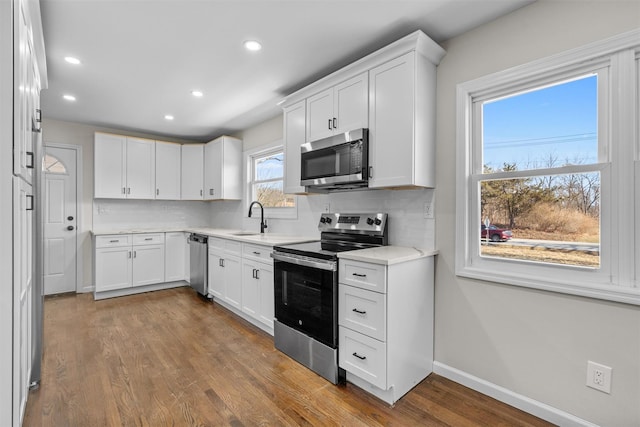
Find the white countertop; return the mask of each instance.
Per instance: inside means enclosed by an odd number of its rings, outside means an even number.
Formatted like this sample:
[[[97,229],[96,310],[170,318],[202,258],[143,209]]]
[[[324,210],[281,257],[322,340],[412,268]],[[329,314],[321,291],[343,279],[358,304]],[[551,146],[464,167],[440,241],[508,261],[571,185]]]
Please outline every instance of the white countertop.
[[[438,254],[438,250],[426,250],[413,247],[389,246],[377,247],[337,253],[339,258],[385,265],[390,265],[410,261],[416,259],[433,256]]]
[[[197,233],[215,237],[268,246],[307,242],[319,240],[319,238],[311,236],[302,236],[290,235],[279,233],[266,233],[262,234],[258,232],[245,230],[232,229],[177,227],[151,227],[149,228],[117,229],[108,229],[92,230],[92,234],[96,236],[105,235],[128,234],[151,233],[178,232],[182,232]]]

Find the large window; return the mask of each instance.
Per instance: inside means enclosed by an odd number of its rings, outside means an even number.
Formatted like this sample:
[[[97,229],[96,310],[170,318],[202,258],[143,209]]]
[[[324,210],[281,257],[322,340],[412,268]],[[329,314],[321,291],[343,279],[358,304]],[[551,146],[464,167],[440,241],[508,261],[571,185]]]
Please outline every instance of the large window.
[[[297,216],[295,196],[283,193],[284,181],[284,155],[282,145],[264,149],[247,153],[247,177],[248,187],[247,202],[256,201],[260,202],[265,209],[266,216],[272,218],[291,218]]]
[[[638,31],[581,49],[459,85],[458,90],[458,159],[456,272],[462,276],[640,304],[640,296],[635,259],[638,252],[636,233],[638,189],[633,188],[638,159],[637,65]]]

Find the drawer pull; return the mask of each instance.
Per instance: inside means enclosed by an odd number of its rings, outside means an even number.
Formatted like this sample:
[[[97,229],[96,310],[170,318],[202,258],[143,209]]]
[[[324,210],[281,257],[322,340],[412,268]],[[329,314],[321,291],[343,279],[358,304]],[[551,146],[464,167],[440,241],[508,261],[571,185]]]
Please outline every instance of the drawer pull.
[[[366,315],[366,311],[362,311],[357,309],[358,308],[353,308],[352,311],[358,314],[364,315],[365,313]]]
[[[366,356],[363,356],[359,355],[356,351],[355,353],[354,351],[353,356],[361,360],[365,360],[366,358]]]
[[[255,255],[259,255],[257,256],[261,255],[261,252],[253,251],[254,256]]]
[[[115,243],[119,242],[119,240],[110,240],[110,243]]]
[[[143,240],[148,241],[150,241],[154,239],[152,238],[146,238]]]
[[[361,277],[363,278],[368,276],[366,274],[352,273],[352,275],[357,277]]]

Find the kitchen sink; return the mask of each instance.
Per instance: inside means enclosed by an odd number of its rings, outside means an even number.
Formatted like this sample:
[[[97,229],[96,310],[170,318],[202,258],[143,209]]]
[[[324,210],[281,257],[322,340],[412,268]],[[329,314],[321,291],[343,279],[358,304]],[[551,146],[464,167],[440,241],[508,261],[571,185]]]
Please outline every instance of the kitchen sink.
[[[231,233],[231,235],[238,236],[249,236],[256,235],[260,234],[258,232],[244,231],[241,231],[237,232]]]

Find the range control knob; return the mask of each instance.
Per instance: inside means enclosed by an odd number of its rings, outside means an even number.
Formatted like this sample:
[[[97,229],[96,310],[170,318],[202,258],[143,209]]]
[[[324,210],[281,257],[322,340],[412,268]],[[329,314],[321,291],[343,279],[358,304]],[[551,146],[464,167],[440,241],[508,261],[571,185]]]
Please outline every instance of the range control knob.
[[[382,221],[378,218],[377,217],[374,221],[375,225],[381,225]]]
[[[323,224],[327,222],[327,219],[325,217],[321,217],[320,220],[321,223]]]
[[[367,222],[368,225],[372,225],[374,224],[374,220],[371,218],[367,218],[366,222]]]
[[[332,219],[329,217],[326,218],[326,223],[329,224],[333,223],[332,222]]]

